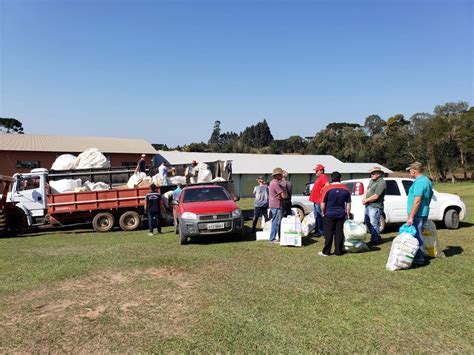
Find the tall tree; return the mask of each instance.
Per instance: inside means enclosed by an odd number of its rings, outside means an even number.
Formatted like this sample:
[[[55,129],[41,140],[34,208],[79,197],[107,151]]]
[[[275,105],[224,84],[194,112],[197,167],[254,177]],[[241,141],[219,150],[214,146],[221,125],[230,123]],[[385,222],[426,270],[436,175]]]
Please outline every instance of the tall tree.
[[[210,146],[211,151],[219,151],[221,146],[221,130],[220,128],[221,122],[217,120],[214,123],[213,131],[210,138],[208,142],[209,148]]]
[[[379,115],[371,115],[366,118],[364,123],[364,127],[369,137],[373,137],[377,134],[381,134],[386,123]]]
[[[261,148],[269,146],[273,139],[270,129],[266,120],[264,119],[263,121],[256,124],[246,128],[241,134],[239,140],[242,145],[246,145],[253,148]]]
[[[24,132],[24,128],[23,130],[22,124],[19,120],[12,118],[0,118],[0,132],[7,133],[14,133],[23,134]]]

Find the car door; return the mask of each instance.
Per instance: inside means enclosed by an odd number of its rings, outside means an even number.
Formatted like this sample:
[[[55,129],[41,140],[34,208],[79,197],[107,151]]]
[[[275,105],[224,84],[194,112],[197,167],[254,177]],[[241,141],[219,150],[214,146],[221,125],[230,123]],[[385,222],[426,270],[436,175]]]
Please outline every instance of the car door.
[[[43,183],[41,176],[34,176],[25,176],[18,180],[17,184],[16,191],[12,192],[13,200],[20,203],[26,207],[33,217],[38,217],[44,215],[45,206],[45,202],[43,197],[43,193],[44,189],[42,185]]]
[[[407,196],[404,190],[402,191],[397,181],[392,179],[386,179],[386,191],[384,205],[384,211],[386,216],[387,222],[391,223],[402,222],[406,221],[407,215],[406,208],[407,200]]]

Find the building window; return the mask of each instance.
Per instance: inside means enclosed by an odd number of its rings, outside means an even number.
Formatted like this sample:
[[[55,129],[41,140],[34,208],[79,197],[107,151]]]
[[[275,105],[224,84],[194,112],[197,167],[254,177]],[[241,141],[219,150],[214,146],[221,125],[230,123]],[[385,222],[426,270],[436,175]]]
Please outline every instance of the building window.
[[[36,160],[20,160],[22,161],[17,161],[17,166],[16,164],[17,169],[29,169],[40,168],[41,164],[40,165],[40,161]]]
[[[137,162],[122,162],[122,164],[121,165],[125,167],[135,167],[137,164]]]

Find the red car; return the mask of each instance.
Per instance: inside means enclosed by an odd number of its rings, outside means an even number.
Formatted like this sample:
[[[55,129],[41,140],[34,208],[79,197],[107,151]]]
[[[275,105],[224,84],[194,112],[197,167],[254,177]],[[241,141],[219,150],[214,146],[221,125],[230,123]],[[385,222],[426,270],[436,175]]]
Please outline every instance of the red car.
[[[241,210],[225,188],[215,185],[200,185],[198,186],[190,186],[183,189],[180,195],[176,208],[175,231],[179,236],[180,245],[187,243],[189,237],[213,234],[224,234],[236,232],[240,232],[243,227],[243,219]]]

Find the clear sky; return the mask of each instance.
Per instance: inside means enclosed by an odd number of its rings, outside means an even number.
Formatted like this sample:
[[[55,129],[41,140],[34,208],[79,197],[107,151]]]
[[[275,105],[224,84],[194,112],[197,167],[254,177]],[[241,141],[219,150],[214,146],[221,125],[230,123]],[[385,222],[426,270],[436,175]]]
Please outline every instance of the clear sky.
[[[110,136],[130,138],[143,138],[152,143],[163,143],[172,146],[209,140],[214,121],[220,120],[222,131],[239,131],[266,118],[275,138],[282,139],[292,135],[311,136],[331,122],[353,122],[362,124],[369,114],[379,114],[383,119],[400,112],[408,118],[415,112],[432,112],[435,105],[464,99],[474,106],[473,72],[474,0],[410,0],[319,1],[227,0],[211,1],[189,0],[172,1],[148,0],[0,0],[0,117],[14,117],[22,122],[26,133],[39,134]]]

